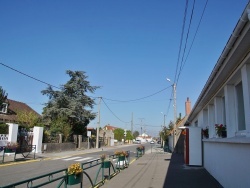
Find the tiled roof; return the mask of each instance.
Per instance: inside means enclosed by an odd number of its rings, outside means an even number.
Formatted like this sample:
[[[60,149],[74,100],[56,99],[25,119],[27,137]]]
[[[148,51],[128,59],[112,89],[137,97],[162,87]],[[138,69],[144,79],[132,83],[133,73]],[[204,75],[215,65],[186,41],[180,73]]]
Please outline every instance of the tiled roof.
[[[105,125],[103,129],[108,130],[112,130],[112,131],[118,128],[113,126],[107,125],[106,126]]]
[[[2,113],[0,113],[0,121],[9,122],[16,122],[17,116],[17,111],[21,111],[32,112],[38,116],[40,116],[40,114],[39,114],[26,104],[22,102],[17,101],[9,99],[8,100],[8,104],[9,102],[8,109],[8,110],[6,114]]]

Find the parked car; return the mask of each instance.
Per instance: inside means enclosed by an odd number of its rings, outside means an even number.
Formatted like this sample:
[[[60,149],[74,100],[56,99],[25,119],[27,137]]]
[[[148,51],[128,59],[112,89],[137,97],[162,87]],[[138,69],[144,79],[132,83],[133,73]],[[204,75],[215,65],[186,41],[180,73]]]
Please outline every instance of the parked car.
[[[136,140],[132,142],[135,144],[141,144],[141,140]]]
[[[161,144],[161,141],[158,141],[157,144]]]
[[[152,141],[151,140],[150,144],[154,144],[156,142]]]

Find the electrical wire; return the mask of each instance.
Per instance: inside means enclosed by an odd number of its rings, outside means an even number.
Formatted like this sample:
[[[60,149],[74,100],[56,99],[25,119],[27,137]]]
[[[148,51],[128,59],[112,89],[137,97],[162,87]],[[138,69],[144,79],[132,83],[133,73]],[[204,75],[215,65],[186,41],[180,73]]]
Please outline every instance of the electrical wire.
[[[48,83],[34,77],[22,72],[15,69],[5,64],[1,63],[0,62],[1,65],[6,67],[10,69],[23,75],[30,78],[39,82],[47,85],[58,89],[62,89],[56,86],[54,86]]]
[[[101,100],[102,100],[104,104],[113,115],[120,121],[124,123],[130,123],[130,121],[128,122],[126,122],[120,119],[109,107],[105,102],[102,97]]]
[[[182,69],[184,58],[186,50],[188,40],[189,36],[190,28],[192,23],[194,10],[195,4],[195,0],[193,1],[193,5],[192,10],[189,23],[188,30],[186,36],[186,38],[184,48],[181,62],[180,66],[180,70],[178,76],[177,75],[176,85],[177,85],[179,78],[181,69]]]
[[[205,12],[207,6],[208,0],[207,0],[203,9],[203,11],[197,27],[196,31],[191,44],[185,60],[181,68],[180,69],[177,81],[179,79],[181,72],[184,67],[185,63],[186,63],[189,56],[190,52],[192,48],[198,32],[199,28]]]
[[[169,88],[173,86],[168,86],[170,87],[165,88],[150,95],[140,98],[129,100],[118,100],[105,98],[103,97],[105,99],[110,101],[121,102],[132,102],[140,100],[151,97],[159,93],[160,93]]]
[[[181,37],[180,42],[178,55],[177,60],[177,62],[175,74],[174,83],[176,83],[177,77],[177,72],[179,67],[180,57],[182,46],[183,39],[185,27],[186,18],[188,6],[188,0],[186,0],[186,4],[185,8],[183,21],[182,28]]]

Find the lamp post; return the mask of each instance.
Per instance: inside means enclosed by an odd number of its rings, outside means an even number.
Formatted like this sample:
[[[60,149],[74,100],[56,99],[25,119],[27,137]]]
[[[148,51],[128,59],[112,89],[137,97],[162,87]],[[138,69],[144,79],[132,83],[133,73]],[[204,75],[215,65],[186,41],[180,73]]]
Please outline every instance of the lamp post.
[[[177,117],[176,113],[177,109],[176,102],[176,83],[173,83],[172,88],[173,86],[173,98],[174,106],[173,104],[174,112],[174,118],[173,133],[173,153],[174,151],[176,139],[176,117]],[[168,78],[167,77],[167,81],[171,82],[172,81]]]
[[[100,108],[102,97],[99,97],[99,101],[98,114],[98,122],[97,126],[96,141],[96,148],[99,148],[99,135],[100,121]]]
[[[163,114],[164,118],[164,122],[163,126],[165,127],[165,122],[166,116],[162,111],[161,114]],[[161,135],[161,145],[163,146],[163,141],[162,140],[163,140]],[[163,129],[162,128],[162,130],[163,130]]]

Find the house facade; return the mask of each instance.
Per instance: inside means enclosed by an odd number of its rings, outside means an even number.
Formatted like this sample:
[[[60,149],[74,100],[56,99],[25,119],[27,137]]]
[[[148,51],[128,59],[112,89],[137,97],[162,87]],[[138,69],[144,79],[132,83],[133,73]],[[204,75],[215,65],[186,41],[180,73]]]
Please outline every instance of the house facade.
[[[7,102],[3,104],[1,109],[0,110],[0,122],[7,123],[14,123],[18,122],[18,120],[17,115],[18,111],[32,113],[36,115],[38,116],[36,117],[40,117],[40,115],[29,106],[26,104],[22,102],[17,101],[9,99],[7,99]]]
[[[220,182],[223,187],[231,188],[238,187],[249,187],[250,183],[250,162],[249,158],[250,154],[250,3],[248,3],[239,20],[223,51],[198,98],[186,122],[191,127],[209,128],[209,138],[202,139],[202,157],[203,165],[211,175],[215,177]],[[219,138],[216,131],[215,124],[221,124],[226,125],[226,130],[227,134],[225,138]]]

